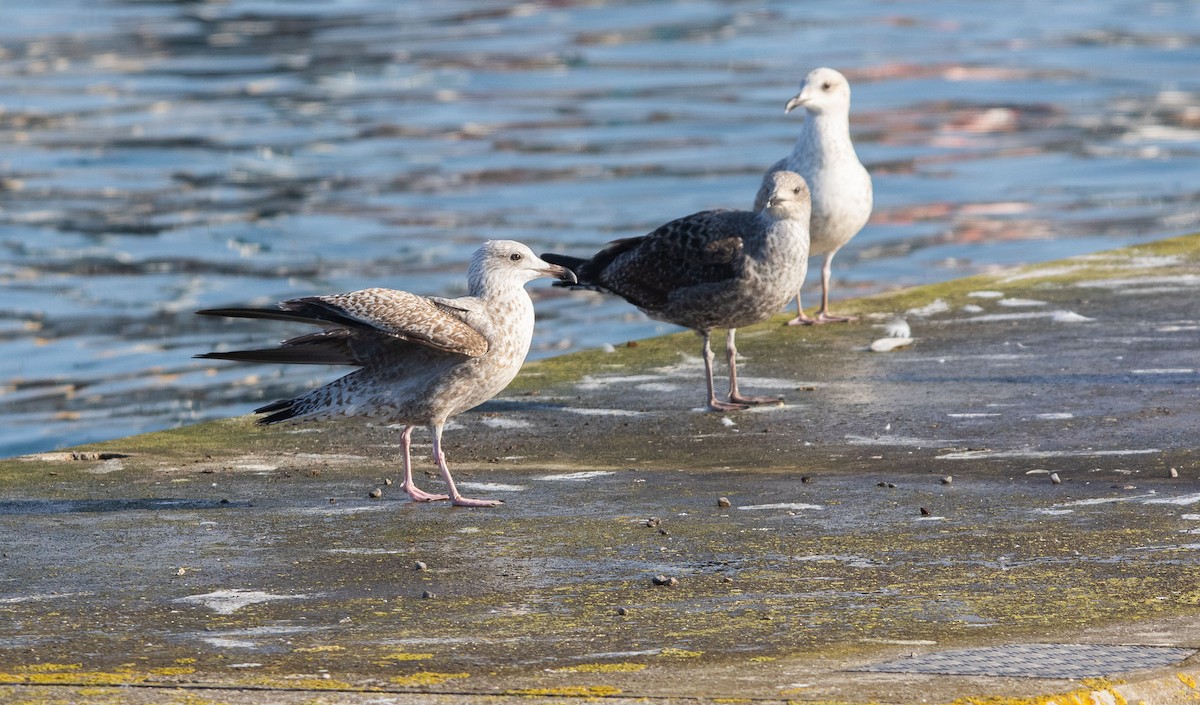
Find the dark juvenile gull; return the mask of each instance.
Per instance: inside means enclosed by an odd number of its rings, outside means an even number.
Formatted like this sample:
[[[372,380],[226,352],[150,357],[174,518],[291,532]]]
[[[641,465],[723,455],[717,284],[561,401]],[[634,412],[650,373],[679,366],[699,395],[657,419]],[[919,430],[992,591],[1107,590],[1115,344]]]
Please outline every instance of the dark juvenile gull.
[[[257,421],[259,425],[288,421],[314,421],[342,417],[364,417],[404,425],[401,441],[404,472],[403,488],[414,501],[450,500],[456,506],[489,507],[502,503],[498,500],[469,499],[460,494],[447,467],[441,441],[446,420],[491,399],[512,381],[527,356],[534,327],[534,306],[523,285],[538,277],[575,278],[568,269],[540,260],[527,246],[514,241],[488,241],[474,253],[468,271],[469,295],[458,298],[425,297],[398,290],[371,288],[338,295],[308,297],[284,301],[271,308],[230,308],[197,311],[205,315],[297,321],[320,326],[323,330],[292,338],[271,349],[205,353],[197,357],[251,362],[352,365],[361,368],[299,397],[277,401],[255,410],[269,415]],[[412,430],[418,425],[426,425],[432,438],[433,457],[450,494],[427,494],[414,484],[410,451]]]
[[[829,295],[832,261],[835,254],[861,230],[870,216],[873,198],[871,178],[857,157],[849,132],[850,88],[847,79],[837,70],[820,67],[807,74],[798,94],[785,105],[785,113],[803,105],[807,114],[798,138],[790,155],[771,166],[763,179],[780,170],[794,171],[802,175],[811,189],[812,209],[810,228],[811,243],[809,256],[824,254],[822,272],[822,303],[815,319],[805,315],[798,288],[796,292],[797,315],[788,325],[808,325],[827,322],[842,322],[854,319],[830,314]],[[762,208],[764,198],[761,189],[755,203],[755,210]]]
[[[669,222],[645,236],[618,240],[588,259],[545,253],[542,259],[574,270],[580,287],[620,295],[652,318],[693,329],[702,335],[709,408],[718,411],[742,410],[752,404],[779,403],[780,398],[742,396],[737,387],[735,329],[760,322],[780,310],[802,284],[807,266],[810,196],[805,182],[797,173],[782,171],[765,178],[760,198],[764,206],[757,212],[726,210],[706,210]],[[714,389],[711,333],[714,328],[727,328],[726,352],[729,368],[729,403],[717,400]]]

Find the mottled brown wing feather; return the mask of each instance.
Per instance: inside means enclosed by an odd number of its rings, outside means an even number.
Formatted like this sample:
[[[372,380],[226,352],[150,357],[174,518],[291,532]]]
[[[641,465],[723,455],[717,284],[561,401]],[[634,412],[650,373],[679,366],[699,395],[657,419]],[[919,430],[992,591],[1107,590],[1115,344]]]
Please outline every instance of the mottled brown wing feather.
[[[485,337],[453,313],[424,297],[399,290],[372,288],[343,294],[306,298],[298,301],[310,304],[320,302],[324,307],[333,309],[350,323],[356,323],[395,338],[409,341],[447,352],[477,357],[487,352],[489,345]]]
[[[619,241],[592,260],[608,260],[597,278],[602,286],[642,308],[655,309],[665,304],[672,293],[683,288],[733,279],[741,274],[744,263],[742,234],[757,226],[754,214],[745,211],[714,210],[699,212],[667,223],[644,237]]]

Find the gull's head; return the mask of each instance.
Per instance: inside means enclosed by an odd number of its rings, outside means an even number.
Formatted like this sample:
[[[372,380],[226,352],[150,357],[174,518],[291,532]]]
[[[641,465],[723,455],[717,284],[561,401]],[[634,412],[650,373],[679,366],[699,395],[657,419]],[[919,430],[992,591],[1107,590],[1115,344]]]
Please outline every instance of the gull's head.
[[[812,70],[801,84],[799,92],[785,105],[785,113],[790,112],[797,107],[804,107],[809,114],[816,115],[827,113],[848,113],[850,104],[850,86],[844,75],[834,69],[822,67]]]
[[[575,275],[564,267],[545,262],[524,244],[509,240],[491,240],[484,243],[473,255],[468,273],[469,286],[472,294],[477,295],[496,286],[515,284],[521,286],[535,278],[550,277],[576,283]]]
[[[777,171],[766,176],[761,186],[759,198],[766,197],[763,213],[777,220],[790,219],[800,219],[807,225],[811,212],[811,195],[807,184],[800,174],[789,171]]]

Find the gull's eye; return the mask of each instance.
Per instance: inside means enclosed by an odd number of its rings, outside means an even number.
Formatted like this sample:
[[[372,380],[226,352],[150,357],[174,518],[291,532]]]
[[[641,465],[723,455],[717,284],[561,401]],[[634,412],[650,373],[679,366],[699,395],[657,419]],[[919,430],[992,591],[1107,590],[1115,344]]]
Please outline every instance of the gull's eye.
[[[518,261],[522,259],[522,255],[519,253],[513,253],[508,257],[512,261]]]
[[[822,84],[822,89],[825,91],[829,91],[832,87],[832,83],[827,81]]]
[[[798,186],[793,189],[793,193],[796,194],[800,194],[802,190],[801,187]]]

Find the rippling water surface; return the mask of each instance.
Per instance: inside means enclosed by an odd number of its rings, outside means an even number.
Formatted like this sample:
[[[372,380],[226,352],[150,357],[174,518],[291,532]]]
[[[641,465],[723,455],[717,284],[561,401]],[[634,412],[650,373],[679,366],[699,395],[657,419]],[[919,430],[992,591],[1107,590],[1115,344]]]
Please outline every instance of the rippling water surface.
[[[801,117],[781,110],[807,70],[825,64],[845,71],[854,87],[852,133],[875,182],[876,209],[870,225],[837,257],[835,294],[850,296],[1190,232],[1200,227],[1200,3],[1103,0],[1085,3],[940,1],[918,2],[394,2],[388,0],[161,2],[150,0],[3,0],[0,17],[0,456],[31,452],[238,413],[339,373],[323,369],[237,366],[190,359],[213,346],[269,342],[295,331],[201,319],[192,310],[379,285],[448,296],[462,293],[466,259],[483,238],[517,238],[536,249],[586,253],[615,238],[641,234],[670,219],[704,207],[750,207],[762,170],[789,151]],[[618,300],[551,290],[543,280],[532,285],[540,315],[534,357],[667,332]]]

